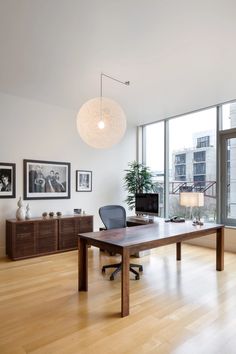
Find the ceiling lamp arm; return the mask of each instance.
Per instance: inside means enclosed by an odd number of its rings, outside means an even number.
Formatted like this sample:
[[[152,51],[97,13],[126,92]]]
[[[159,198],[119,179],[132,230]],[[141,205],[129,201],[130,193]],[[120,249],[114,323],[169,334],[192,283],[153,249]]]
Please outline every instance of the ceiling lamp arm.
[[[103,94],[103,90],[102,83],[103,77],[106,77],[112,80],[125,85],[128,86],[130,85],[130,81],[122,81],[113,77],[108,75],[101,72],[100,77],[100,95],[102,98]]]
[[[122,81],[109,75],[105,74],[102,72],[101,71],[100,78],[100,120],[98,124],[98,125],[100,129],[104,129],[105,125],[104,123],[102,111],[103,111],[102,106],[103,88],[103,77],[105,77],[117,82],[124,85],[128,86],[130,85],[130,81]]]

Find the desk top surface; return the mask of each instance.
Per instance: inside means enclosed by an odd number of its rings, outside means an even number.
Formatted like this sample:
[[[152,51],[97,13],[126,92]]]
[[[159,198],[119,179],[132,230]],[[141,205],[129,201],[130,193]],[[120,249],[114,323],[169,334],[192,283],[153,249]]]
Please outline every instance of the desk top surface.
[[[97,242],[106,243],[117,246],[123,247],[127,247],[155,241],[159,241],[164,243],[166,241],[170,241],[167,243],[171,243],[172,238],[174,244],[174,238],[181,236],[188,238],[200,236],[201,233],[204,234],[212,232],[213,233],[218,229],[224,228],[224,225],[220,224],[205,223],[204,225],[200,226],[193,226],[191,221],[183,223],[165,223],[164,220],[157,223],[155,223],[139,226],[122,228],[120,229],[115,229],[79,234],[80,237],[88,240],[88,243],[93,240]]]

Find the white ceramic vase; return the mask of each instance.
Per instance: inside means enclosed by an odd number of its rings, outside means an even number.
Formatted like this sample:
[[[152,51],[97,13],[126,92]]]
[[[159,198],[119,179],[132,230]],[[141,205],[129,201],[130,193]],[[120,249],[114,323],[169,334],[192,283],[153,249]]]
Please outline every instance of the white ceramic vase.
[[[26,205],[26,210],[25,219],[28,219],[26,220],[31,219],[31,212],[29,204]]]
[[[18,208],[16,212],[16,219],[19,220],[24,220],[25,218],[25,210],[23,206],[23,203],[21,198],[20,196],[18,203],[17,201]]]

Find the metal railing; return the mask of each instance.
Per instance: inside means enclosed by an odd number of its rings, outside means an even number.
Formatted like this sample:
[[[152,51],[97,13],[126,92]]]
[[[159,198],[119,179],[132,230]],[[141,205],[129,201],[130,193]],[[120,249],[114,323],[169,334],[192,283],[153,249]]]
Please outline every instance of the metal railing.
[[[203,192],[206,197],[215,198],[216,198],[216,181],[170,181],[169,184],[169,193],[172,194],[178,194],[181,192]],[[160,192],[160,190],[164,190],[164,182],[162,181],[154,181],[154,191],[156,192]]]

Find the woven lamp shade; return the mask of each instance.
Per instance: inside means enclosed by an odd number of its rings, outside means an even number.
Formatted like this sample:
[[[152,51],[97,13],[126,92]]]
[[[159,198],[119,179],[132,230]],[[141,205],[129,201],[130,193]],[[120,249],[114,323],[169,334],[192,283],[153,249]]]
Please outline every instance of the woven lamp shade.
[[[124,112],[120,106],[114,101],[106,97],[102,97],[102,110],[101,107],[101,97],[97,97],[90,100],[83,104],[77,116],[77,128],[80,135],[83,140],[89,145],[94,148],[102,149],[111,147],[119,142],[123,136],[125,132],[126,128],[126,120]],[[101,115],[102,117],[102,125],[98,123],[101,122]]]

